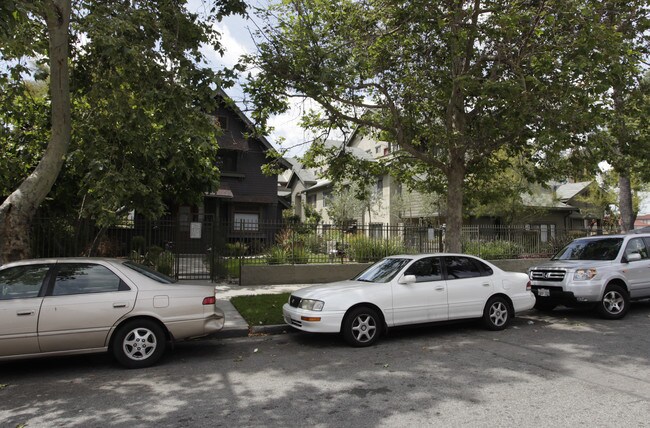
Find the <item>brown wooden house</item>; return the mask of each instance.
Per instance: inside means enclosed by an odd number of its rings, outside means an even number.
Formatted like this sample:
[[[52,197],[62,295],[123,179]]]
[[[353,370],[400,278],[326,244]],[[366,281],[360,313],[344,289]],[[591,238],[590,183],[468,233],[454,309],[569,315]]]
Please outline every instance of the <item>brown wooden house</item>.
[[[178,207],[177,216],[179,224],[178,243],[187,242],[188,252],[195,253],[200,250],[196,244],[200,239],[203,247],[209,247],[214,240],[214,230],[219,229],[217,233],[220,240],[226,237],[226,242],[249,241],[253,239],[263,240],[268,239],[266,231],[260,230],[260,224],[281,223],[281,210],[286,208],[278,196],[278,175],[265,175],[262,171],[262,166],[271,161],[266,155],[274,148],[264,136],[254,136],[252,123],[224,92],[219,93],[223,101],[216,115],[223,132],[218,138],[218,157],[215,161],[221,172],[219,187],[206,192],[202,205],[196,206],[187,205]],[[286,160],[280,159],[281,165],[287,168],[292,167]]]

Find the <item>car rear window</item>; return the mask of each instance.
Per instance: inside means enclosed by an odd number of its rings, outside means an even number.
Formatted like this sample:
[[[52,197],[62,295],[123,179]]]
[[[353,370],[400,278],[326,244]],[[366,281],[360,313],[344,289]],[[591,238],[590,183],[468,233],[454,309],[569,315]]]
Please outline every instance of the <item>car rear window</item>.
[[[160,283],[167,284],[171,284],[176,282],[176,280],[168,276],[156,271],[149,267],[130,261],[125,261],[122,265],[151,279]]]

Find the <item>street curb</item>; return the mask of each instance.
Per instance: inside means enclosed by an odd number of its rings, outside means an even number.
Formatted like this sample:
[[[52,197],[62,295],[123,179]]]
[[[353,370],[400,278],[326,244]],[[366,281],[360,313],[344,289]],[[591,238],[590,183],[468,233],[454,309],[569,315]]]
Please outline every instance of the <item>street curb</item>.
[[[250,326],[250,334],[282,334],[287,333],[292,331],[292,329],[289,325],[283,324],[278,325],[268,325]]]
[[[227,338],[248,337],[252,335],[269,334],[284,334],[292,332],[293,330],[290,326],[282,324],[280,325],[265,325],[230,328],[222,330],[212,335],[213,338]]]
[[[213,337],[218,338],[225,338],[246,337],[249,335],[249,327],[244,328],[240,327],[238,328],[230,328],[222,330],[214,335]]]

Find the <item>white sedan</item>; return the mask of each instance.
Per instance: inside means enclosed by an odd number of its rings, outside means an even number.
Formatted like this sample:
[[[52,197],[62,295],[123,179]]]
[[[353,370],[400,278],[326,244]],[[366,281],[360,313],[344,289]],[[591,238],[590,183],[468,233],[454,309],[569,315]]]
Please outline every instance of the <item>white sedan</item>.
[[[341,333],[346,341],[353,346],[368,346],[374,343],[388,327],[481,317],[486,327],[491,330],[503,330],[515,314],[533,308],[535,301],[528,276],[524,273],[506,272],[483,260],[469,255],[444,253],[440,254],[390,256],[376,263],[351,280],[307,287],[294,292],[283,307],[283,314],[286,323],[298,329],[309,332],[332,333]]]
[[[113,259],[62,258],[19,261],[0,267],[0,360],[31,357],[76,354],[110,351],[119,363],[129,368],[140,368],[152,365],[161,357],[168,342],[204,336],[220,330],[224,324],[224,312],[217,307],[214,289],[201,286],[179,285],[166,276],[130,261]]]

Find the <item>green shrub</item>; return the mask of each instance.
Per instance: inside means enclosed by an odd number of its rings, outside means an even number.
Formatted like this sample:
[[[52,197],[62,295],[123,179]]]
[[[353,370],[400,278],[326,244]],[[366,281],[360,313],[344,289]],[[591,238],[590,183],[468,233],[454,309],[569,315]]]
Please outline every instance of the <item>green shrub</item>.
[[[501,240],[497,240],[493,241],[472,241],[463,243],[463,252],[467,254],[475,255],[485,259],[492,260],[516,257],[524,253],[523,247],[521,245],[514,242]]]
[[[269,255],[268,253],[267,260],[268,264],[283,264],[287,262],[287,252],[283,248],[278,246],[275,246],[270,249]]]
[[[175,261],[174,254],[168,251],[163,251],[165,252],[160,253],[156,261],[155,268],[157,271],[168,276],[173,276],[174,272]]]
[[[376,239],[370,238],[364,235],[356,235],[349,240],[349,245],[348,254],[349,258],[361,263],[376,261],[387,256],[404,253],[406,250],[402,242],[388,239]]]
[[[294,248],[293,252],[290,254],[291,262],[297,264],[307,264],[309,261],[310,252],[307,249],[303,248]]]

